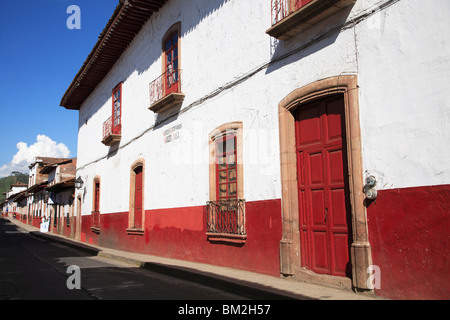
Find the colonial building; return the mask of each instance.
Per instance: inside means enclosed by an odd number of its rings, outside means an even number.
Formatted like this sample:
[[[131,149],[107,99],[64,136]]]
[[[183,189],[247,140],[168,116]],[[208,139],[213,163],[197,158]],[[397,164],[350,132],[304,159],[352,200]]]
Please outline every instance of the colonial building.
[[[51,220],[51,224],[50,229],[52,232],[62,234],[69,237],[75,237],[76,227],[74,221],[74,200],[76,165],[76,158],[71,159],[56,159],[42,168],[40,172],[48,176],[48,181],[45,189],[46,193],[46,200],[47,206],[50,206],[50,210],[48,210],[48,216]]]
[[[450,48],[448,40],[450,5],[447,1],[391,0],[279,0],[253,1],[207,0],[121,0],[92,50],[62,98],[60,106],[79,111],[77,178],[82,184],[76,192],[77,238],[85,242],[125,250],[248,270],[271,275],[347,287],[357,291],[374,290],[376,294],[391,298],[449,298],[450,288],[448,273],[450,173],[449,169],[450,111],[447,83],[450,79]]]
[[[73,214],[73,204],[74,184],[76,168],[76,158],[70,159],[64,158],[40,157],[35,158],[29,166],[29,183],[26,191],[28,206],[28,218],[27,223],[39,228],[42,218],[50,219],[50,231],[57,233],[70,235],[70,218]],[[66,223],[63,222],[66,217]]]
[[[5,201],[3,202],[3,206],[2,210],[3,216],[11,218],[21,219],[25,216],[26,218],[26,197],[24,197],[27,187],[27,185],[20,182],[11,184],[9,191],[5,192]]]

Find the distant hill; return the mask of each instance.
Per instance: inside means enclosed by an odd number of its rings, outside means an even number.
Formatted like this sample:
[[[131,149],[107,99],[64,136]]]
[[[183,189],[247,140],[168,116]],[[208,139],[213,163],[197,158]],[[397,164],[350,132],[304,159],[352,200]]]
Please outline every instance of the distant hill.
[[[0,178],[0,202],[3,202],[5,199],[5,195],[3,195],[3,193],[9,191],[11,187],[11,184],[18,183],[16,182],[21,182],[27,184],[28,184],[28,174],[20,173],[22,172],[13,171],[10,176],[2,178]]]

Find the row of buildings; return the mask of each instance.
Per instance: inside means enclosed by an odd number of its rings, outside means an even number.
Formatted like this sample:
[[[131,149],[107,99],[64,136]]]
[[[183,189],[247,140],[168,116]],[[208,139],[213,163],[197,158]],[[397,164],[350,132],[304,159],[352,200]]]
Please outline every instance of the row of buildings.
[[[57,234],[61,234],[75,239],[76,227],[74,208],[75,178],[76,170],[76,158],[64,158],[36,157],[29,166],[29,178],[28,185],[20,182],[12,184],[10,190],[5,193],[5,200],[0,204],[0,208],[2,216],[12,219],[16,219],[22,222],[39,228],[42,221],[45,219],[49,219],[49,231]]]
[[[391,299],[448,299],[450,295],[448,268],[450,193],[450,125],[450,40],[450,2],[443,0],[424,1],[414,0],[120,0],[98,41],[61,99],[61,107],[77,111],[79,119],[76,177],[80,185],[74,191],[69,217],[76,217],[70,235],[80,241],[123,250],[236,268],[275,276],[366,291]]]

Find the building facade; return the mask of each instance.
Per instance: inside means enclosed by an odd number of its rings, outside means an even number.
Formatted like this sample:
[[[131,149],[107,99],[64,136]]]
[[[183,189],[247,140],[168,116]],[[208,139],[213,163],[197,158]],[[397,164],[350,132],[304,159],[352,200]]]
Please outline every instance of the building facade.
[[[70,159],[56,159],[43,167],[40,172],[48,177],[45,189],[46,195],[46,203],[48,207],[47,217],[50,218],[50,231],[59,234],[74,238],[76,231],[74,204],[75,181],[76,167],[76,158],[72,158]]]
[[[5,200],[2,205],[2,212],[5,217],[20,219],[26,215],[26,197],[24,197],[25,192],[27,188],[27,185],[20,182],[12,183],[9,191],[5,192]]]
[[[72,235],[81,241],[119,249],[242,269],[266,274],[353,288],[357,291],[374,290],[376,294],[390,298],[449,298],[450,285],[445,270],[448,265],[450,173],[447,169],[450,153],[448,148],[450,107],[446,84],[450,77],[450,47],[445,35],[450,29],[450,6],[446,1],[390,0],[230,1],[130,0],[120,1],[94,48],[62,98],[61,105],[79,113],[77,175],[84,183],[75,193],[76,230]]]
[[[72,228],[74,217],[74,185],[76,169],[76,158],[69,159],[63,158],[43,157],[37,156],[29,166],[29,180],[28,185],[24,185],[22,191],[15,196],[11,200],[16,208],[17,219],[32,226],[39,228],[43,219],[48,219],[50,223],[49,231],[55,233],[61,234],[74,237],[72,233],[76,229]]]

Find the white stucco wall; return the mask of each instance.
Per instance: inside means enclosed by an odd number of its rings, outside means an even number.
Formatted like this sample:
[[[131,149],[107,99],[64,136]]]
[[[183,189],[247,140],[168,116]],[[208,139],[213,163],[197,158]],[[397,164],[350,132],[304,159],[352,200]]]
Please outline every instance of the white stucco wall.
[[[401,1],[384,11],[371,17],[357,26],[360,78],[360,97],[364,163],[365,169],[379,179],[379,187],[383,189],[446,184],[450,183],[450,150],[448,146],[450,139],[450,96],[448,86],[450,79],[450,40],[447,35],[450,30],[450,2],[443,0],[419,1]]]
[[[400,0],[381,10],[379,6],[390,1],[358,0],[350,12],[324,22],[321,26],[331,31],[339,20],[345,19],[345,29],[331,32],[321,40],[310,42],[317,34],[317,29],[312,29],[292,40],[279,43],[264,33],[270,26],[270,1],[193,1],[171,0],[149,20],[107,76],[80,108],[78,151],[78,173],[86,182],[83,200],[83,215],[91,212],[93,179],[96,175],[101,177],[101,213],[128,211],[129,201],[130,165],[139,158],[145,158],[145,209],[165,208],[204,205],[208,199],[208,134],[223,123],[242,120],[244,127],[244,193],[247,201],[281,198],[278,126],[278,102],[295,89],[324,78],[341,74],[357,74],[360,88],[360,114],[364,170],[378,177],[380,189],[449,183],[450,173],[447,169],[449,150],[445,147],[449,139],[449,100],[445,88],[450,72],[450,53],[446,31],[450,31],[449,22],[444,18],[449,15],[449,3],[445,1]],[[172,24],[181,20],[181,45],[182,91],[186,96],[180,113],[154,127],[156,122],[168,115],[156,115],[149,109],[148,84],[162,73],[161,39]],[[111,90],[123,80],[122,139],[118,147],[107,147],[102,144],[102,124],[111,114]],[[163,131],[181,124],[180,139],[165,144]],[[356,26],[350,23],[360,17]]]

